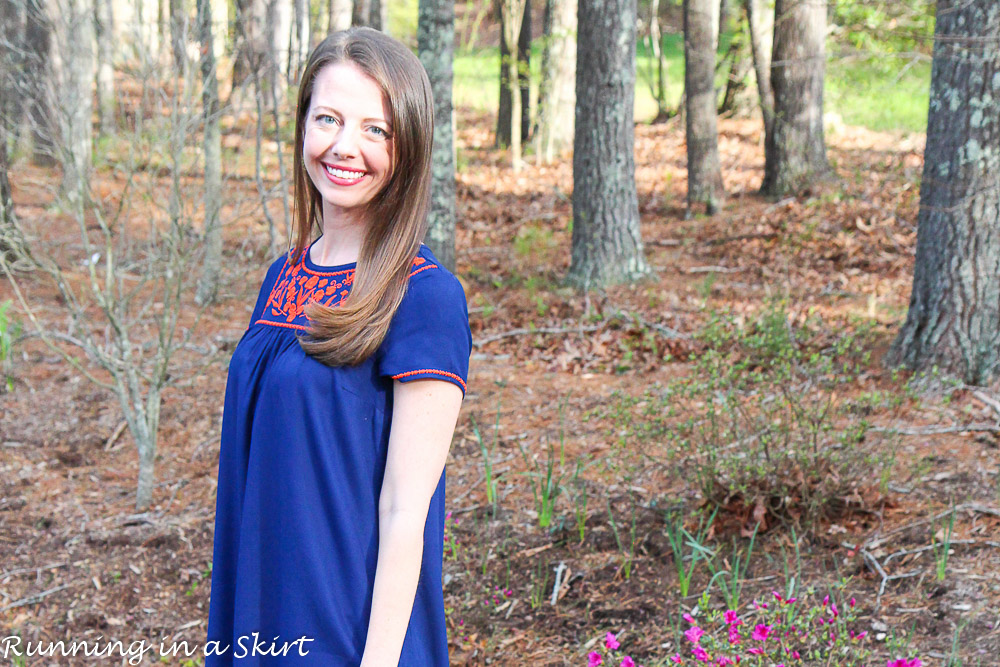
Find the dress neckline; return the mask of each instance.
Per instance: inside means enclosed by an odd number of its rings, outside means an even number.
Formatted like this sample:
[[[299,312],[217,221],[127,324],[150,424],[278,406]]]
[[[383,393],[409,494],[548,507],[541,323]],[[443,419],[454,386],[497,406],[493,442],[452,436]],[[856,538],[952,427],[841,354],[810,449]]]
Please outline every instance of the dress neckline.
[[[357,261],[339,265],[323,265],[315,263],[311,258],[311,250],[313,246],[319,239],[317,238],[307,247],[304,253],[304,262],[306,267],[312,271],[325,272],[342,271],[356,268]]]

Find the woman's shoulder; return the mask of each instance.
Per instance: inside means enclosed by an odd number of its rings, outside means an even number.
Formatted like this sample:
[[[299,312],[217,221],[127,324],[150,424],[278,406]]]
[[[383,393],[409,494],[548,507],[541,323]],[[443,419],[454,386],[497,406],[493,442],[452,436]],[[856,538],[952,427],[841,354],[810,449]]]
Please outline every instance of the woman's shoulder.
[[[443,298],[460,294],[464,302],[464,289],[459,279],[440,262],[426,244],[421,244],[419,251],[414,259],[409,278],[408,292],[417,292],[424,293],[433,292],[438,293]]]

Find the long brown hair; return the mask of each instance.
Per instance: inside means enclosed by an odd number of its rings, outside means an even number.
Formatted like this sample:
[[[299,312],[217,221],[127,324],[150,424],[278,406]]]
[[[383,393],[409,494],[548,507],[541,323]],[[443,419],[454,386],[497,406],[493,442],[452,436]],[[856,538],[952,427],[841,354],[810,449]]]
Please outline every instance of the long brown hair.
[[[326,65],[349,61],[377,83],[388,105],[393,142],[391,175],[386,185],[365,207],[366,227],[350,293],[336,308],[313,302],[304,308],[310,323],[308,335],[298,339],[304,351],[329,366],[354,365],[372,356],[386,336],[391,321],[405,294],[411,267],[426,231],[431,178],[431,156],[433,141],[433,99],[429,79],[419,60],[406,46],[383,33],[367,27],[357,27],[331,34],[314,49],[303,72],[299,90],[295,133],[294,226],[296,238],[290,262],[296,263],[307,249],[315,229],[321,229],[322,198],[306,172],[302,157],[305,127],[316,74]]]

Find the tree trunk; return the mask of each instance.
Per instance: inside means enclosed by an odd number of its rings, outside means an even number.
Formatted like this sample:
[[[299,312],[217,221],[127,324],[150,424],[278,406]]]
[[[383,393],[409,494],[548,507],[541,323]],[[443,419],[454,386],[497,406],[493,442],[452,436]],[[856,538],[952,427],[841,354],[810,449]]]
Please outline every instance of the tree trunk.
[[[369,26],[378,30],[388,33],[388,12],[389,0],[370,0],[369,21]]]
[[[346,29],[351,26],[353,4],[352,0],[330,0],[329,5],[329,27],[328,32],[330,33]]]
[[[187,35],[189,31],[188,18],[188,9],[184,0],[169,0],[169,18],[171,51],[177,73],[185,69]]]
[[[925,157],[921,186],[913,285],[906,322],[885,359],[889,365],[903,364],[917,370],[936,367],[973,385],[988,385],[1000,376],[1000,233],[1000,99],[1000,5],[993,0],[939,0],[937,12]]]
[[[773,129],[774,109],[774,99],[770,77],[774,22],[774,9],[767,0],[746,0],[746,7],[755,75],[757,84],[760,105],[765,129],[765,138],[770,135]]]
[[[455,263],[455,175],[452,115],[453,46],[455,37],[453,0],[420,0],[418,12],[418,55],[429,77],[434,97],[434,137],[430,210],[428,216],[429,227],[426,241],[434,254],[448,269],[454,271]]]
[[[724,198],[724,193],[718,149],[716,98],[714,79],[716,56],[713,25],[718,27],[718,20],[714,18],[711,5],[719,6],[717,0],[684,0],[685,70],[686,110],[685,118],[688,182],[687,207],[689,215],[696,204],[704,204],[709,215],[716,213]]]
[[[518,34],[518,78],[520,91],[521,109],[521,143],[529,141],[531,128],[530,99],[530,66],[532,31],[531,8],[532,0],[524,0],[521,24]]]
[[[761,190],[765,195],[778,196],[797,192],[828,172],[823,130],[823,87],[825,64],[826,2],[822,0],[776,0],[774,39],[771,78],[775,103],[773,131],[768,135],[765,146],[765,175]]]
[[[221,138],[219,117],[220,113],[213,33],[211,0],[197,0],[198,35],[201,47],[200,65],[202,82],[203,121],[204,125],[203,146],[205,159],[204,174],[204,245],[205,251],[201,277],[196,294],[196,301],[200,306],[214,301],[218,292],[219,271],[222,261],[222,238],[219,214],[221,206]]]
[[[55,139],[60,124],[53,118],[55,109],[50,90],[54,74],[51,64],[50,54],[52,26],[46,12],[43,0],[26,0],[26,6],[23,74],[27,90],[27,114],[32,136],[32,161],[38,166],[53,166],[58,162],[55,150]]]
[[[651,0],[650,7],[649,30],[650,45],[656,68],[655,79],[651,92],[657,103],[657,114],[654,123],[667,119],[670,114],[666,99],[666,62],[662,47],[662,34],[659,24],[659,14],[660,0]]]
[[[352,22],[352,26],[367,26],[370,20],[370,14],[371,0],[353,0]]]
[[[291,31],[291,42],[289,56],[289,67],[287,75],[289,83],[297,82],[308,58],[311,41],[310,18],[309,4],[308,0],[293,0],[293,27]]]
[[[502,33],[501,66],[501,90],[500,111],[498,115],[497,146],[509,145],[511,149],[512,165],[515,172],[521,170],[521,145],[524,138],[523,117],[523,107],[527,100],[522,97],[523,89],[520,85],[521,71],[519,65],[521,36],[524,26],[523,18],[525,13],[526,0],[500,0],[501,22]],[[520,132],[514,133],[515,119],[520,119],[522,126]],[[504,111],[509,109],[509,115],[505,118]],[[509,105],[503,104],[505,95]],[[509,144],[504,144],[505,139]]]
[[[530,56],[530,19],[527,26],[522,18],[517,34],[518,47],[517,60],[526,63],[521,67],[515,61],[514,66],[518,68],[518,83],[512,88],[518,91],[518,101],[522,110],[514,116],[514,98],[512,93],[510,44],[507,38],[507,14],[514,9],[514,5],[526,5],[522,10],[522,17],[530,10],[525,0],[497,0],[500,25],[500,54],[501,58],[500,75],[500,93],[495,146],[502,149],[512,146],[511,133],[513,125],[512,118],[521,117],[521,141],[527,141],[530,128],[525,122],[525,111],[528,107],[529,101],[528,95],[529,83],[527,76],[521,81],[522,73],[527,73]]]
[[[736,30],[731,41],[723,62],[729,61],[728,72],[724,94],[718,110],[720,115],[729,114],[737,115],[742,111],[752,106],[753,100],[747,98],[747,78],[752,67],[752,54],[749,48],[749,42],[746,27],[743,21],[738,21]]]
[[[94,68],[95,52],[93,10],[85,0],[59,0],[56,6],[56,39],[53,43],[52,59],[56,75],[54,88],[58,120],[60,124],[60,144],[58,152],[63,171],[61,191],[77,215],[83,216],[83,196],[88,185],[92,159],[92,87],[95,75]]]
[[[536,130],[536,158],[539,163],[552,163],[556,157],[572,146],[574,127],[576,50],[576,26],[577,0],[547,0],[545,15],[546,19],[541,81],[539,86],[538,119]]]
[[[113,61],[114,55],[113,24],[112,4],[111,0],[94,0],[95,12],[95,30],[97,49],[97,71],[96,84],[98,112],[101,134],[109,135],[113,133],[115,128],[115,102]]]
[[[5,44],[11,44],[12,48],[0,49],[0,255],[7,263],[16,261],[16,245],[14,240],[17,229],[13,205],[11,188],[8,177],[9,169],[8,142],[16,123],[15,102],[19,97],[17,87],[19,64],[18,32],[21,28],[18,8],[13,0],[0,0],[0,40]]]
[[[573,168],[574,178],[573,204],[572,259],[567,281],[584,289],[638,279],[650,272],[643,255],[635,179],[634,148],[634,107],[637,0],[579,0],[578,23],[578,62],[588,66],[576,68],[576,94]]]

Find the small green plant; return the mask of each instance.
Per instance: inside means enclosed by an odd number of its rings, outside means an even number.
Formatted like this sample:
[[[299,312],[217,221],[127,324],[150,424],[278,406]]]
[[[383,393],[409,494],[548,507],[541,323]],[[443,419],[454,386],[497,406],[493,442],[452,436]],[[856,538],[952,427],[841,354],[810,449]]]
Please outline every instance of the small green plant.
[[[951,548],[952,536],[956,512],[953,508],[941,525],[942,539],[939,543],[936,536],[935,526],[932,525],[932,533],[931,538],[936,567],[935,569],[937,581],[942,581],[945,579],[949,554]]]
[[[13,302],[9,300],[0,303],[0,376],[8,393],[13,391],[13,377],[10,372],[13,341],[20,332],[20,324],[6,313]]]
[[[490,506],[495,517],[498,504],[497,486],[500,476],[495,476],[493,470],[493,459],[499,435],[500,405],[500,399],[498,398],[496,415],[492,440],[490,446],[486,446],[474,417],[472,419],[473,431],[479,445],[483,460],[487,502]]]
[[[685,529],[683,516],[680,512],[668,511],[666,515],[666,526],[665,530],[670,543],[675,567],[677,572],[681,598],[687,598],[692,577],[696,566],[700,559],[710,561],[715,555],[714,551],[705,545],[708,532],[718,511],[717,507],[706,522],[701,515],[696,535],[692,535]],[[689,561],[686,568],[685,561]]]
[[[755,527],[750,537],[749,543],[745,551],[737,546],[734,537],[732,560],[732,566],[727,570],[715,571],[709,583],[709,588],[717,579],[724,600],[729,609],[737,610],[746,580],[747,569],[753,552],[755,540],[760,524],[758,523]],[[711,561],[708,562],[712,568]]]
[[[585,457],[578,457],[571,482],[568,488],[573,495],[574,509],[574,518],[581,545],[584,541],[587,515],[588,493],[586,482],[580,475],[585,466]]]
[[[543,558],[539,558],[533,571],[529,600],[530,605],[532,609],[537,609],[545,603],[549,577],[549,569],[547,564]]]
[[[965,627],[968,623],[968,620],[962,620],[956,625],[953,636],[951,650],[944,667],[962,667],[964,663],[961,657],[958,656],[958,649],[960,636]]]
[[[635,503],[631,501],[631,521],[629,535],[629,544],[627,548],[623,544],[618,526],[613,513],[609,498],[607,501],[607,509],[609,517],[609,523],[612,529],[619,551],[622,556],[622,564],[621,568],[626,580],[630,579],[637,541],[636,524]]]
[[[459,554],[459,544],[454,531],[454,527],[458,524],[457,519],[453,518],[451,510],[445,514],[444,525],[444,556],[452,560],[458,560]]]
[[[531,486],[540,528],[546,528],[550,526],[554,515],[555,503],[563,488],[562,481],[564,476],[562,472],[565,464],[565,434],[563,409],[564,401],[559,405],[560,428],[559,473],[556,474],[556,458],[554,445],[549,441],[546,451],[546,460],[542,471],[535,460],[529,456],[527,451],[518,440],[518,446],[528,470],[522,473],[532,479]]]

